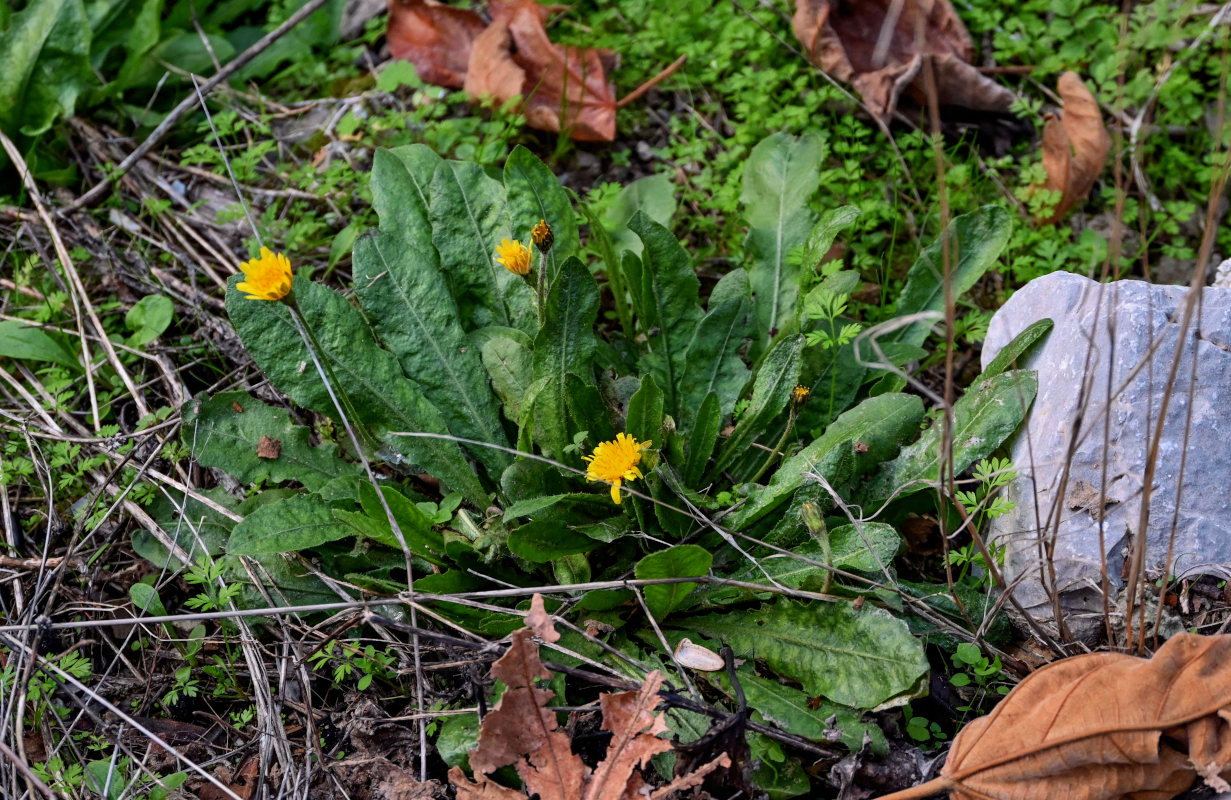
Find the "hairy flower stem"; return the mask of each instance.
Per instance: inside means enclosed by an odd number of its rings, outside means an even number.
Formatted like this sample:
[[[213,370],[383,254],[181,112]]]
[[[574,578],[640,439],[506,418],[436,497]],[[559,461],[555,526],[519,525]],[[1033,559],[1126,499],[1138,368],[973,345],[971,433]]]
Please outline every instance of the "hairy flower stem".
[[[801,518],[813,539],[821,546],[826,571],[821,592],[827,595],[832,587],[833,577],[833,562],[830,535],[819,508],[813,501],[804,504],[801,510]]]
[[[344,410],[342,399],[346,393],[334,389],[341,386],[324,360],[324,352],[296,305],[293,291],[283,299],[291,313],[292,320],[305,345],[355,451],[365,471],[368,480],[374,489],[394,535],[402,549],[407,573],[409,618],[412,626],[417,627],[416,603],[414,601],[414,571],[412,554],[401,528],[378,483],[355,430],[350,421],[350,415],[355,412],[348,399]],[[416,675],[416,700],[422,708],[426,691],[420,657],[420,649],[417,636],[412,636],[413,667]],[[425,719],[420,719],[420,736],[425,735]],[[421,762],[421,772],[426,766]]]
[[[795,408],[791,408],[786,426],[781,436],[760,468],[747,483],[755,483],[762,477],[779,455],[793,429],[797,413]]]
[[[538,319],[540,328],[545,324],[546,314],[546,303],[548,287],[547,272],[547,262],[548,256],[547,252],[540,250],[540,262],[537,277],[537,305]]]
[[[365,459],[358,435],[349,423],[349,418],[359,418],[349,397],[341,388],[343,384],[337,379],[325,356],[325,352],[299,309],[292,290],[283,301],[290,310],[293,321],[333,404],[339,415],[359,458]]]

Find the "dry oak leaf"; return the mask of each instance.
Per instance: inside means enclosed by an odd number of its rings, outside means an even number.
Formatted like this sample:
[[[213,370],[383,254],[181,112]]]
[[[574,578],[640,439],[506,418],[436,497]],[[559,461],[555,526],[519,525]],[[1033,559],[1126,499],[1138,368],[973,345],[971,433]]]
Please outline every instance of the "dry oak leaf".
[[[482,720],[477,747],[470,753],[470,764],[476,773],[489,774],[503,766],[514,765],[530,794],[538,793],[543,800],[574,800],[589,770],[571,750],[568,737],[559,728],[555,711],[546,705],[555,693],[535,687],[535,679],[551,679],[551,674],[542,664],[530,630],[522,629],[513,633],[511,648],[491,667],[491,676],[505,682],[507,688],[496,707]]]
[[[673,749],[671,743],[658,735],[668,731],[663,715],[655,712],[663,676],[652,671],[636,691],[603,694],[600,698],[603,720],[602,727],[613,734],[605,758],[592,770],[573,753],[567,736],[559,729],[555,710],[546,705],[554,693],[535,687],[535,681],[552,677],[541,661],[533,637],[536,633],[528,628],[513,632],[511,648],[492,665],[491,674],[508,685],[498,704],[481,722],[478,744],[468,755],[476,778],[472,782],[458,766],[448,773],[460,800],[510,800],[536,796],[541,800],[643,800],[651,794],[638,772],[655,754]],[[512,764],[526,785],[523,793],[498,785],[489,779],[490,772]],[[539,629],[550,628],[550,619],[543,610],[541,598],[532,599],[531,619],[536,617]],[[695,776],[684,776],[655,797],[666,797],[677,788],[691,786],[705,774],[699,770]],[[720,766],[721,758],[704,769]]]
[[[949,790],[951,800],[1052,800],[1167,800],[1191,788],[1199,774],[1212,786],[1231,777],[1231,634],[1206,637],[1184,633],[1171,638],[1149,660],[1118,653],[1096,653],[1067,658],[1037,670],[1012,690],[990,715],[971,721],[955,738],[940,778],[885,796],[881,800],[910,800]]]
[[[1043,163],[1047,176],[1046,184],[1033,189],[1059,192],[1060,198],[1050,215],[1039,220],[1042,224],[1056,222],[1086,197],[1104,167],[1111,145],[1111,138],[1105,127],[1097,100],[1075,72],[1064,72],[1057,83],[1063,105],[1059,118],[1047,114],[1043,135]]]
[[[1006,113],[1015,98],[1010,91],[986,77],[969,63],[973,53],[973,41],[948,0],[797,0],[792,29],[813,64],[829,75],[852,84],[871,113],[883,121],[890,119],[904,91],[922,107],[926,99],[922,69],[924,57],[931,57],[935,73],[938,104]]]
[[[645,766],[653,755],[673,749],[671,743],[657,735],[669,732],[663,715],[654,713],[662,680],[661,674],[654,670],[647,677],[637,692],[605,693],[599,698],[603,717],[602,728],[613,733],[605,759],[593,771],[586,796],[587,800],[619,800],[626,797],[640,797],[641,778],[633,771]]]

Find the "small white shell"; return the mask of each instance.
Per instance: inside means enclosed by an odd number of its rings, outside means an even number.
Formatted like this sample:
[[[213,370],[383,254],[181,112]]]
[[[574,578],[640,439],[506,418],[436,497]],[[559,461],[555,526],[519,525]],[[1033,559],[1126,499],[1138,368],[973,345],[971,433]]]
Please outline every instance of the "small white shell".
[[[675,660],[681,665],[697,671],[714,672],[722,670],[725,666],[724,659],[720,655],[705,647],[692,643],[690,639],[685,638],[680,640],[674,653]]]

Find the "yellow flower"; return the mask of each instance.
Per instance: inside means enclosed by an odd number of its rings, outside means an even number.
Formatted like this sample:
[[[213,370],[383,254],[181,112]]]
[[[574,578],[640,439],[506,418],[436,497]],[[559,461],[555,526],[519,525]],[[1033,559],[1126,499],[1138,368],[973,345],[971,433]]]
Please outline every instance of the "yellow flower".
[[[497,261],[509,271],[522,276],[526,275],[530,272],[532,265],[532,251],[519,241],[514,241],[504,238],[497,248]]]
[[[241,265],[246,281],[239,282],[235,287],[240,291],[245,293],[248,299],[275,301],[281,300],[290,292],[292,285],[292,269],[288,258],[280,253],[275,253],[262,246],[259,257],[248,261]]]
[[[550,226],[546,223],[545,219],[541,219],[539,223],[533,227],[531,235],[532,242],[545,252],[550,250],[554,241],[554,235]]]
[[[652,442],[637,442],[635,438],[624,433],[619,433],[614,441],[601,442],[596,446],[592,455],[583,457],[588,463],[587,470],[587,481],[603,481],[611,483],[611,496],[616,505],[621,503],[619,488],[622,482],[644,477],[637,466],[641,461],[643,450],[651,446]]]
[[[790,398],[793,405],[798,407],[804,404],[810,396],[811,390],[807,387],[801,385],[797,385],[792,389]]]

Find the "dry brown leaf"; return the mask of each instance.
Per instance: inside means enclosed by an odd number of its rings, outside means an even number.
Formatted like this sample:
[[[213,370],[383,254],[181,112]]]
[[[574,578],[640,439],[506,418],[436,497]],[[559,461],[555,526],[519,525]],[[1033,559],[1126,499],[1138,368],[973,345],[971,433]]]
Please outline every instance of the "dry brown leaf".
[[[387,35],[392,56],[413,62],[420,77],[428,83],[462,89],[475,97],[490,97],[502,104],[517,96],[522,96],[522,110],[530,127],[551,132],[562,132],[579,141],[613,141],[615,134],[616,97],[607,75],[618,61],[611,51],[558,45],[550,41],[544,25],[551,15],[567,7],[540,5],[532,0],[491,0],[492,22],[490,26],[475,12],[448,7],[430,0],[389,0],[389,23]]]
[[[488,26],[476,12],[443,5],[432,0],[389,0],[389,16],[387,39],[392,56],[413,62],[421,79],[431,84],[461,89],[465,83],[473,42]]]
[[[558,7],[541,6],[531,0],[492,0],[493,25],[503,23],[507,25],[514,47],[508,58],[524,72],[523,84],[515,94],[523,95],[523,110],[530,126],[540,130],[565,133],[579,141],[613,141],[615,136],[616,97],[607,74],[617,63],[616,55],[606,50],[557,45],[551,42],[544,26],[547,15]],[[503,103],[514,95],[498,93],[507,80],[502,69],[500,85],[486,86],[468,80],[467,92],[477,95],[489,94]],[[482,68],[472,51],[471,64],[472,72]]]
[[[685,775],[676,778],[670,783],[653,791],[650,796],[652,800],[661,800],[668,797],[673,793],[701,785],[707,775],[719,769],[730,769],[733,764],[728,754],[724,753]]]
[[[1013,94],[969,65],[973,50],[972,40],[948,0],[797,0],[793,28],[813,64],[835,78],[852,83],[872,113],[884,121],[891,116],[903,91],[921,105],[926,99],[921,69],[924,57],[932,57],[939,105],[1005,113],[1013,101]]]
[[[280,440],[263,435],[258,442],[256,453],[257,457],[265,459],[275,460],[279,458],[281,451],[281,444]]]
[[[1173,637],[1149,660],[1112,652],[1082,655],[1052,663],[1027,677],[989,715],[970,722],[954,739],[941,777],[911,789],[887,795],[882,800],[912,800],[948,790],[952,800],[1052,800],[1168,800],[1191,787],[1200,773],[1212,786],[1231,776],[1231,635],[1205,637],[1184,633]]]
[[[509,21],[515,14],[524,10],[536,15],[540,24],[545,25],[553,15],[570,9],[569,5],[546,5],[538,3],[537,0],[490,0],[490,7],[493,20]]]
[[[40,731],[34,730],[23,733],[23,741],[24,755],[29,761],[34,762],[44,761],[48,758],[44,739]]]
[[[555,630],[552,616],[546,612],[541,594],[535,593],[532,597],[530,610],[525,618],[525,625],[541,640],[548,643],[554,643],[560,639],[560,634]]]
[[[538,793],[542,800],[574,800],[589,770],[571,750],[568,738],[558,727],[555,711],[546,705],[555,693],[535,687],[535,679],[549,679],[552,675],[542,664],[530,630],[523,629],[513,632],[511,648],[492,665],[491,675],[504,682],[508,687],[493,711],[483,718],[477,747],[470,752],[470,764],[477,773],[489,774],[502,766],[514,765],[530,793]]]
[[[639,691],[614,694],[603,694],[600,699],[603,717],[602,727],[613,734],[605,759],[595,769],[584,800],[619,800],[626,797],[635,798],[637,794],[630,794],[635,769],[643,767],[653,755],[671,750],[671,743],[657,736],[668,731],[663,715],[654,713],[662,680],[661,674],[654,670],[646,678]]]
[[[672,749],[672,744],[658,735],[668,731],[663,715],[655,712],[663,676],[651,671],[637,691],[601,694],[602,727],[613,734],[605,759],[592,771],[572,751],[567,737],[558,727],[555,711],[546,704],[555,694],[535,687],[535,681],[552,677],[542,663],[530,628],[513,632],[510,649],[492,665],[491,674],[508,685],[498,704],[482,721],[478,743],[468,756],[476,777],[472,782],[457,766],[449,771],[450,782],[456,787],[458,800],[522,800],[531,795],[543,800],[644,800],[651,793],[638,772],[654,755]],[[525,784],[524,794],[493,783],[488,776],[495,769],[512,764]],[[555,634],[540,598],[535,594],[528,619]],[[674,781],[672,787],[692,786],[720,764],[716,762]]]
[[[454,766],[449,771],[448,775],[449,781],[456,789],[456,800],[526,800],[526,793],[505,787],[490,780],[486,775],[476,772],[476,781],[470,781],[460,767]]]
[[[260,759],[251,755],[243,761],[234,774],[222,764],[214,770],[214,776],[229,788],[233,794],[245,800],[249,800],[255,794],[260,782]],[[212,783],[206,782],[197,791],[197,796],[203,800],[231,800],[231,796],[225,793]]]
[[[526,82],[526,72],[512,59],[512,39],[506,21],[496,20],[475,41],[471,53],[471,57],[463,88],[465,92],[473,97],[490,96],[494,98],[510,98],[520,94]]]
[[[1087,196],[1095,181],[1101,173],[1111,146],[1111,138],[1105,127],[1097,101],[1076,73],[1064,72],[1058,82],[1058,90],[1063,102],[1060,116],[1047,115],[1043,135],[1043,164],[1048,177],[1045,185],[1036,188],[1060,193],[1060,198],[1050,215],[1038,221],[1045,223],[1056,222]]]

